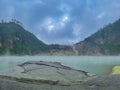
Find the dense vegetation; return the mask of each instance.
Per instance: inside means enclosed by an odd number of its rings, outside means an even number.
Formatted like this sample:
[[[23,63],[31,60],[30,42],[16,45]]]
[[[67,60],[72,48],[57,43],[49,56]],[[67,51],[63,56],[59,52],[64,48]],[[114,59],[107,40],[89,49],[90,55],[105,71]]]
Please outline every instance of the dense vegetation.
[[[28,54],[36,54],[47,51],[49,47],[41,41],[36,38],[33,34],[27,31],[20,25],[14,22],[11,22],[7,23],[3,22],[1,23],[0,24],[0,54],[10,53],[11,54],[23,54],[21,55]]]
[[[39,40],[31,33],[26,30],[22,27],[20,22],[16,20],[12,20],[11,22],[7,22],[1,21],[0,26],[0,55],[6,54],[17,55],[27,55],[42,54],[48,54],[53,55],[54,53],[56,54],[60,53],[59,52],[64,54],[65,51],[72,52],[72,48],[70,46],[60,45],[48,45]]]
[[[98,54],[107,55],[120,55],[120,19],[118,20],[112,24],[110,24],[99,30],[99,31],[87,38],[83,41],[79,43],[78,43],[74,46],[76,46],[77,49],[78,47],[79,53],[79,54],[83,54],[94,55]]]

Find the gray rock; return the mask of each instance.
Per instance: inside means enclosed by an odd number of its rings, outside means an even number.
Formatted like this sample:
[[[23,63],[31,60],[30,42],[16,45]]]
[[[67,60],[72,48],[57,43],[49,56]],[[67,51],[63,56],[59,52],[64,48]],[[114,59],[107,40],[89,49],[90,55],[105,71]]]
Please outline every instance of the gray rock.
[[[93,75],[88,73],[89,72],[81,71],[82,70],[77,70],[73,68],[66,66],[65,66],[58,62],[52,62],[36,61],[32,61],[28,62],[25,63],[21,64],[20,64],[14,68],[10,69],[6,71],[1,72],[0,75],[7,76],[14,78],[16,79],[14,80],[18,80],[19,78],[23,80],[23,81],[27,79],[27,81],[32,80],[35,82],[38,82],[38,80],[43,82],[43,81],[47,82],[45,81],[57,82],[57,84],[64,85],[69,85],[78,83],[82,81],[87,81],[85,80],[92,79],[90,78],[94,76]]]

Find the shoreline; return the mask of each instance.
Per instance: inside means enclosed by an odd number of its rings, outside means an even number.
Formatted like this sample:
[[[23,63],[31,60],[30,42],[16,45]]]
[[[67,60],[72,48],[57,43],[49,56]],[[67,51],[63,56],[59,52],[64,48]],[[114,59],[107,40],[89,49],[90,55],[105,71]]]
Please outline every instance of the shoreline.
[[[120,75],[112,75],[108,76],[102,77],[97,77],[87,81],[83,82],[79,83],[81,84],[68,85],[70,86],[64,85],[51,84],[39,83],[41,84],[31,83],[21,82],[14,80],[10,80],[6,78],[4,78],[0,76],[0,90],[119,90],[120,86]]]

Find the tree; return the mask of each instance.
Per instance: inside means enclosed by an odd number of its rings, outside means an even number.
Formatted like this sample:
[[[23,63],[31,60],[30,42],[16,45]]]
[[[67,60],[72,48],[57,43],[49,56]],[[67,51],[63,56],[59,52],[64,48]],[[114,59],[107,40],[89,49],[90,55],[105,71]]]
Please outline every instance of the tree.
[[[12,23],[13,22],[22,26],[22,23],[19,21],[15,19],[12,19]]]

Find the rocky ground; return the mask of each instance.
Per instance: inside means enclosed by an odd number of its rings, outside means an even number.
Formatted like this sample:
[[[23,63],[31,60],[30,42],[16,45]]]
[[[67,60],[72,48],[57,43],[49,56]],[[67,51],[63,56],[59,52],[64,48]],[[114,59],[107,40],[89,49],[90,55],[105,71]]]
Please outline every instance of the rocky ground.
[[[21,64],[20,64],[14,68],[4,71],[2,71],[1,70],[0,75],[5,77],[6,76],[8,78],[17,79],[18,81],[19,77],[21,80],[21,78],[25,80],[29,80],[31,81],[33,80],[35,82],[40,82],[55,83],[65,85],[69,85],[90,79],[90,78],[94,76],[93,75],[87,72],[79,70],[77,70],[73,68],[66,66],[65,66],[58,62],[52,62],[36,61],[30,61],[32,62],[28,62]]]
[[[83,82],[80,83],[82,84],[76,84],[67,86],[63,85],[58,85],[42,84],[43,83],[39,84],[25,83],[13,80],[5,79],[0,77],[0,90],[120,90],[120,76],[107,76],[109,77],[104,77],[94,78],[94,79]]]
[[[113,75],[102,77],[98,77],[87,72],[79,70],[74,69],[70,67],[65,66],[60,63],[56,62],[44,62],[42,61],[38,62],[38,61],[33,62],[35,61],[31,62],[27,62],[19,65],[14,68],[5,71],[1,71],[0,74],[0,90],[120,90],[120,76],[118,75]]]

